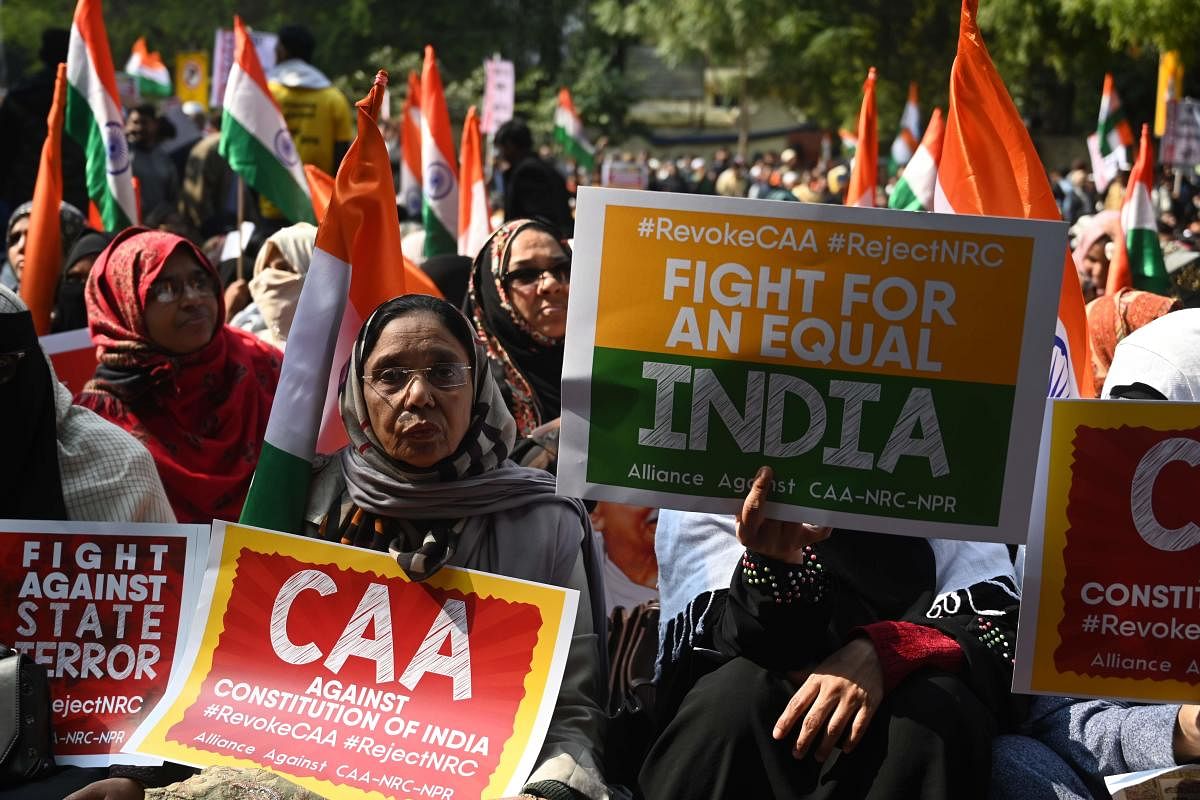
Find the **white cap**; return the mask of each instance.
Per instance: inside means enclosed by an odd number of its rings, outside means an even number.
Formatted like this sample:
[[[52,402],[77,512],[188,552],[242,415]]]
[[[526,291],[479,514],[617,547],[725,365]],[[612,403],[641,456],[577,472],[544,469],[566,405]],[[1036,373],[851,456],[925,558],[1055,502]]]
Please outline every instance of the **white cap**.
[[[185,115],[192,116],[199,114],[204,114],[205,110],[203,105],[196,101],[187,101],[181,105],[181,110]]]
[[[1155,320],[1135,331],[1118,343],[1104,384],[1102,398],[1110,398],[1115,387],[1141,383],[1160,391],[1168,400],[1196,402],[1200,400],[1200,308],[1175,311]]]

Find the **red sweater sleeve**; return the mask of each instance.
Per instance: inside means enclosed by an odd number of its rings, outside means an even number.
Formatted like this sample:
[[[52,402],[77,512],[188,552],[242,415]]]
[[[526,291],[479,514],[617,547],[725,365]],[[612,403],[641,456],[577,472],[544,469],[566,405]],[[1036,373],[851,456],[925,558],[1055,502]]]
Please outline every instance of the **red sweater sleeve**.
[[[871,641],[879,658],[883,673],[885,692],[890,691],[912,672],[924,666],[951,672],[958,672],[963,660],[963,654],[958,642],[936,629],[904,621],[881,621],[856,629],[855,634],[865,634]]]

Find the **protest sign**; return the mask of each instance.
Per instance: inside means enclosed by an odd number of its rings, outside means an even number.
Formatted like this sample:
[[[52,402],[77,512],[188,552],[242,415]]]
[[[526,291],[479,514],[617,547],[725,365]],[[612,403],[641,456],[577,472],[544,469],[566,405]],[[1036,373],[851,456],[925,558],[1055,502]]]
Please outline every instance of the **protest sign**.
[[[73,395],[77,395],[92,377],[98,364],[95,346],[92,341],[88,329],[82,329],[46,335],[39,338],[39,343],[45,353],[49,357],[58,380],[65,384]]]
[[[203,526],[183,525],[0,521],[0,589],[8,612],[0,616],[0,640],[46,667],[50,678],[54,755],[59,764],[102,767],[113,763],[160,763],[119,752],[165,692],[173,667],[178,666],[201,577],[208,529]]]
[[[235,39],[233,29],[217,29],[214,36],[214,42],[209,104],[211,108],[223,108],[224,96],[229,74],[234,62]],[[254,45],[255,52],[264,71],[268,73],[276,66],[276,46],[278,42],[277,34],[259,31],[250,31],[250,38]]]
[[[175,93],[181,102],[197,102],[207,110],[209,106],[209,59],[207,51],[189,51],[176,54]]]
[[[772,465],[776,477],[767,513],[773,517],[910,535],[1000,541],[1024,541],[1060,283],[1066,226],[1051,222],[926,214],[832,206],[584,188],[579,195],[564,372],[559,491],[566,495],[641,505],[731,513],[739,508],[759,465]]]
[[[130,745],[137,751],[184,763],[268,768],[324,796],[341,798],[492,797],[516,793],[532,768],[553,712],[573,628],[577,592],[448,567],[421,583],[410,582],[388,554],[224,523],[214,523],[208,568],[189,650],[191,675],[181,676]]]
[[[480,127],[482,133],[492,135],[496,133],[500,126],[512,119],[514,111],[515,95],[515,71],[513,62],[497,58],[485,60],[485,88],[482,103],[482,119]]]
[[[1108,697],[1157,702],[1200,702],[1200,586],[1197,582],[1195,549],[1200,543],[1200,527],[1195,523],[1196,466],[1200,465],[1200,404],[1120,401],[1056,401],[1048,404],[1026,557],[1013,689],[1020,692],[1087,697]]]

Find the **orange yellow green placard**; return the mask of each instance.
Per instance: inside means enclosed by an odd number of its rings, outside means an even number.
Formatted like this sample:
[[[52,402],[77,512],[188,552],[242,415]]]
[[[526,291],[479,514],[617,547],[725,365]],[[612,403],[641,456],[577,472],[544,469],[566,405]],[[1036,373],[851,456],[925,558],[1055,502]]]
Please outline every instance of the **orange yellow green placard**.
[[[1195,502],[1200,485],[1200,404],[1156,402],[1063,400],[1048,403],[1035,502],[1026,557],[1014,684],[1015,691],[1068,696],[1122,698],[1138,702],[1200,702],[1200,533]]]
[[[517,794],[534,765],[553,712],[573,628],[577,591],[448,567],[421,583],[410,582],[389,555],[220,522],[213,525],[209,564],[188,650],[191,671],[172,683],[164,700],[135,734],[129,750],[187,764],[267,768],[325,797],[377,799],[495,797]]]
[[[641,505],[730,513],[738,508],[759,465],[770,464],[777,478],[768,512],[774,517],[919,536],[1024,542],[1043,401],[1047,394],[1065,230],[1061,223],[928,214],[797,203],[587,188],[580,190],[563,379],[563,423],[558,478],[562,494]]]

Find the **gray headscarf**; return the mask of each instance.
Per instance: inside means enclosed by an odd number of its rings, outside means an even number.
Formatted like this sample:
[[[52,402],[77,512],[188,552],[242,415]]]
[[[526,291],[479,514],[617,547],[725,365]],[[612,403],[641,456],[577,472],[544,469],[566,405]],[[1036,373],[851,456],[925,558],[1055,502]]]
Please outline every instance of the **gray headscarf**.
[[[61,240],[64,259],[86,225],[86,221],[82,213],[73,205],[64,201],[59,204]],[[29,201],[20,205],[10,216],[8,221],[5,240],[6,244],[17,222],[21,219],[32,216],[33,202]]]

